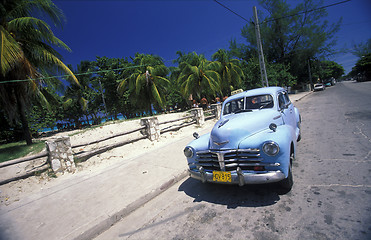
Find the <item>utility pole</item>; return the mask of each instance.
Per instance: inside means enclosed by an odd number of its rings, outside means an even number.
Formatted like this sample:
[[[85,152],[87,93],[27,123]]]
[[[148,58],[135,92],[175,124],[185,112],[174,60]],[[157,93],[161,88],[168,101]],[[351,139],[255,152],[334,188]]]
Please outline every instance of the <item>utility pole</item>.
[[[261,79],[263,87],[265,87],[263,86],[269,87],[267,76],[263,51],[261,41],[260,30],[257,13],[257,9],[255,5],[253,8],[254,20],[256,21],[254,22],[256,35],[258,52],[259,56],[259,60],[261,75]],[[265,81],[265,85],[264,83]]]
[[[311,89],[310,90],[314,89],[313,88],[313,85],[311,73],[310,62],[310,58],[308,58],[308,67],[309,77]]]

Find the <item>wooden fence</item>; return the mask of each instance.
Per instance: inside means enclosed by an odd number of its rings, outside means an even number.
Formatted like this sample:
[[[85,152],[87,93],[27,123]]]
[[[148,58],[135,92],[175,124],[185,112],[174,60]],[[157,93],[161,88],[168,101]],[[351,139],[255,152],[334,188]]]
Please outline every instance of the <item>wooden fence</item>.
[[[89,151],[81,151],[73,154],[75,161],[85,161],[91,157],[121,146],[138,141],[144,139],[149,138],[152,140],[148,134],[149,133],[144,131],[150,127],[148,126],[144,126],[128,131],[112,135],[108,137],[84,143],[72,145],[71,146],[72,149],[90,145],[102,142],[107,140],[126,135],[140,131],[143,136],[137,137],[133,139],[123,141],[109,145],[104,146],[100,148]],[[202,125],[203,123],[201,119],[208,120],[214,118],[218,118],[220,115],[220,104],[215,104],[214,109],[203,112],[201,108],[192,109],[192,113],[188,116],[183,117],[178,119],[157,123],[158,126],[181,121],[183,120],[192,119],[191,121],[187,122],[187,121],[177,124],[172,125],[161,129],[157,129],[158,135],[168,132],[172,131],[176,131],[184,127],[189,126],[193,124],[197,124]],[[35,160],[47,157],[46,158],[45,162],[39,166],[32,169],[16,176],[8,178],[9,179],[0,180],[0,185],[2,185],[17,180],[26,178],[35,174],[40,173],[49,169],[50,167],[50,163],[49,158],[50,154],[48,148],[47,150],[37,154],[0,163],[0,168],[8,167],[13,165]]]

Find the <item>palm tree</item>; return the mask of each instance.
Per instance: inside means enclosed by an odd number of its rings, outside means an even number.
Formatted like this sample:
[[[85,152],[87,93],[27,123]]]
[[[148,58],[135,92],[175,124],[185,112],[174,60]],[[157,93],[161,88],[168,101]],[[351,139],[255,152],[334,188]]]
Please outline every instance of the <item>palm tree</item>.
[[[126,78],[119,83],[118,88],[119,93],[123,94],[126,89],[129,89],[130,95],[133,99],[135,104],[140,108],[145,109],[153,116],[152,105],[153,104],[157,105],[163,108],[165,105],[165,97],[167,85],[171,82],[165,77],[169,74],[169,69],[165,66],[162,59],[158,56],[141,54],[137,53],[133,59],[134,69],[132,73]]]
[[[36,0],[34,1],[22,0],[0,1],[0,48],[0,86],[1,104],[7,114],[8,120],[14,122],[21,121],[26,141],[28,145],[32,144],[32,138],[29,128],[26,114],[31,97],[38,97],[39,101],[46,101],[39,88],[48,83],[47,80],[41,81],[42,73],[53,74],[57,72],[63,72],[69,74],[77,84],[79,82],[68,67],[60,60],[61,56],[52,46],[60,47],[69,50],[68,46],[55,36],[46,22],[33,16],[37,14],[41,15],[44,14],[57,26],[61,25],[64,16],[61,10],[49,0]]]
[[[77,65],[77,70],[75,71],[76,75],[80,74],[79,79],[79,84],[75,83],[72,78],[67,78],[67,80],[70,84],[65,92],[63,107],[69,111],[73,117],[76,127],[79,123],[79,119],[85,114],[88,121],[87,112],[89,100],[88,98],[91,92],[96,92],[90,88],[92,76],[91,71],[91,63],[88,61],[81,61],[81,63]],[[72,70],[72,65],[68,67]]]
[[[203,55],[198,55],[194,52],[189,54],[186,56],[181,56],[179,65],[180,73],[178,77],[178,81],[180,85],[182,95],[187,99],[191,96],[195,98],[201,99],[201,95],[206,95],[209,97],[214,96],[218,93],[220,93],[220,76],[217,70],[221,67],[219,62],[211,62],[206,59]]]
[[[217,52],[212,55],[212,60],[220,62],[221,66],[220,72],[221,78],[221,86],[223,94],[226,95],[230,96],[231,92],[234,88],[235,87],[239,87],[241,84],[243,78],[245,77],[243,72],[239,65],[240,65],[240,61],[237,59],[230,59],[230,58],[227,52],[223,49],[219,49]]]

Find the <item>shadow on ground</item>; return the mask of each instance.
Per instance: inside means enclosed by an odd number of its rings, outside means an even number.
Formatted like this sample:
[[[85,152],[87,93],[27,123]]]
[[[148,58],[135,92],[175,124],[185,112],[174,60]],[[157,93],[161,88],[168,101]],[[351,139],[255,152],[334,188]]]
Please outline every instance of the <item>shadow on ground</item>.
[[[204,201],[206,202],[224,205],[228,208],[247,207],[261,207],[276,204],[280,199],[280,195],[285,193],[275,184],[247,185],[241,187],[237,185],[228,185],[208,183],[203,183],[197,180],[188,177],[179,187],[178,191],[182,191],[190,197],[194,198],[194,202],[200,202]]]

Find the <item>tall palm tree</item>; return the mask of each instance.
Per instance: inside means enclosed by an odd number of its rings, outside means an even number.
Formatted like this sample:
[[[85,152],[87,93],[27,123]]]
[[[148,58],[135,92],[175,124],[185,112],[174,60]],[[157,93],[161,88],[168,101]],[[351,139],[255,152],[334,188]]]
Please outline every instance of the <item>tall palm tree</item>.
[[[240,67],[240,63],[238,59],[230,59],[230,57],[227,52],[223,49],[219,49],[217,52],[212,55],[212,60],[220,62],[221,66],[220,72],[221,78],[221,88],[224,95],[230,95],[232,90],[236,87],[240,86],[243,78],[245,77],[243,72],[241,68]]]
[[[182,95],[187,99],[191,96],[195,98],[201,99],[202,95],[206,95],[209,97],[215,96],[218,93],[220,93],[220,76],[217,70],[221,67],[219,62],[211,62],[206,59],[203,55],[197,55],[195,52],[188,54],[188,56],[181,58],[181,61],[179,65],[180,73],[178,77],[178,82],[180,83]]]
[[[28,125],[26,114],[29,102],[31,97],[37,97],[41,101],[45,101],[40,89],[43,85],[47,84],[47,80],[41,81],[41,72],[51,74],[58,72],[63,72],[70,75],[77,84],[79,82],[68,67],[61,60],[61,55],[52,47],[54,46],[63,48],[69,50],[68,46],[55,36],[47,23],[34,16],[43,15],[48,17],[56,26],[60,26],[64,17],[62,11],[50,0],[14,0],[10,1],[4,0],[0,0],[0,87],[1,105],[5,109],[9,121],[21,121],[27,145],[32,144],[32,137]]]
[[[165,104],[165,97],[167,85],[171,82],[165,77],[169,74],[169,69],[164,65],[163,61],[160,57],[152,55],[140,54],[138,52],[133,60],[133,63],[135,67],[132,73],[126,78],[119,83],[118,88],[119,93],[123,93],[128,88],[130,92],[135,104],[140,108],[145,109],[153,116],[152,105],[153,104],[157,105],[164,108]]]

